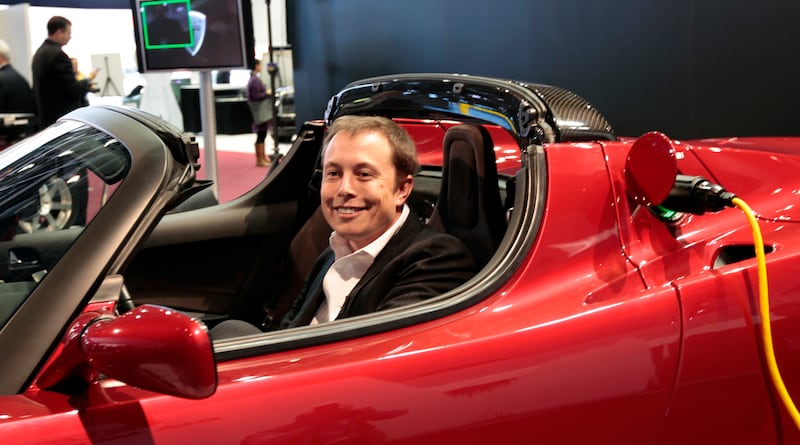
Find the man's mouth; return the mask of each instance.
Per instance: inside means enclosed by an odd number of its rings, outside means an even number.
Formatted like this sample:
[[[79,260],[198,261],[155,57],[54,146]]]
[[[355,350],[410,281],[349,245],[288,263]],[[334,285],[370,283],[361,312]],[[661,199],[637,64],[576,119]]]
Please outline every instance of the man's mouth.
[[[364,210],[364,208],[362,207],[335,207],[334,210],[340,214],[348,215],[350,214],[354,214],[358,212]]]

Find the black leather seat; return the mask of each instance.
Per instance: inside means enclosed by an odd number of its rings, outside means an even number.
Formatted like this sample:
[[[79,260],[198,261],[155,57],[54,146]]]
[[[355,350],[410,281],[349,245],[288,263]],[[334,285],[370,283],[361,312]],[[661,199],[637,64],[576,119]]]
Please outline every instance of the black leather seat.
[[[475,260],[479,267],[485,266],[496,250],[505,233],[507,226],[505,214],[501,200],[493,142],[487,130],[480,125],[462,124],[451,128],[446,132],[443,143],[443,167],[440,193],[429,223],[434,226],[461,239],[471,251]]]

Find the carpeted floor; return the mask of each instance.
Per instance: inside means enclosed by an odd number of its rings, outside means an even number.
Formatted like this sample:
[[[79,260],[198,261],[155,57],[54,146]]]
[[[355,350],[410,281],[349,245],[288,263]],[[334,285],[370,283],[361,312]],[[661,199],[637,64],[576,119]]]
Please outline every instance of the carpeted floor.
[[[262,181],[269,170],[269,167],[256,167],[253,147],[254,135],[248,134],[232,136],[219,135],[216,142],[217,162],[217,183],[220,203],[227,202],[249,191]],[[202,139],[199,139],[201,149],[200,159],[201,167],[198,173],[198,177],[204,179],[208,177],[207,170],[203,168],[206,162]],[[286,153],[291,145],[280,143],[279,148],[280,153]],[[266,150],[268,155],[274,151],[272,147],[268,142]]]
[[[221,150],[217,152],[217,182],[220,202],[227,202],[239,196],[255,187],[265,176],[269,169],[268,167],[255,167],[255,155]],[[207,169],[204,169],[205,159],[203,150],[201,150],[201,167],[198,173],[198,178],[204,179],[208,178]]]

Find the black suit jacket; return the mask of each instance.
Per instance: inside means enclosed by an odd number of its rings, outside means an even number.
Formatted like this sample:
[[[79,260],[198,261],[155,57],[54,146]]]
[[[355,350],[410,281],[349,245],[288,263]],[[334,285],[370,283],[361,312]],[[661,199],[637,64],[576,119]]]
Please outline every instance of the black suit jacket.
[[[90,90],[90,80],[78,81],[71,62],[58,43],[48,39],[43,42],[34,55],[32,62],[33,86],[39,118],[40,126],[43,128],[53,123],[63,115],[83,105],[85,96]]]
[[[468,249],[456,238],[425,225],[412,213],[396,235],[390,240],[347,297],[337,319],[370,313],[421,301],[434,297],[454,288],[471,278],[476,273],[476,265]],[[325,297],[321,287],[322,277],[333,262],[334,252],[328,247],[320,256],[313,267],[306,284],[281,324],[281,328],[309,325]]]
[[[25,78],[21,75],[9,64],[0,68],[0,113],[36,113],[36,108],[33,93],[30,86]]]

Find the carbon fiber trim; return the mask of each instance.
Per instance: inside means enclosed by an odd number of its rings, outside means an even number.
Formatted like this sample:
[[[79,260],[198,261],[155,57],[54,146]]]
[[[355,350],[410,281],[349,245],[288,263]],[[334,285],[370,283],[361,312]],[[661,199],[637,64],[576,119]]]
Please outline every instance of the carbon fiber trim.
[[[455,74],[420,73],[382,76],[364,79],[351,83],[330,99],[325,117],[329,124],[336,117],[347,114],[376,114],[397,117],[408,117],[438,119],[448,118],[466,121],[482,121],[495,123],[509,130],[518,137],[522,145],[558,142],[616,139],[613,129],[599,111],[581,97],[567,90],[551,86],[503,79]]]
[[[553,125],[559,135],[558,140],[563,141],[580,141],[604,139],[609,140],[617,139],[610,124],[601,113],[583,98],[572,92],[558,87],[537,84],[527,86],[536,92],[548,106],[552,115]]]

